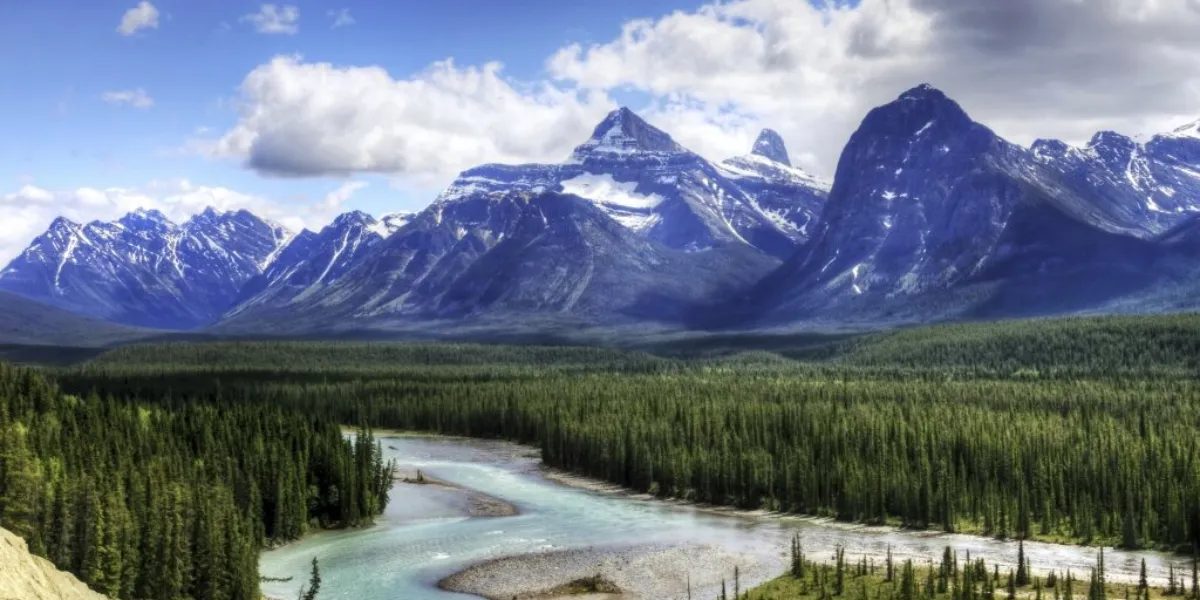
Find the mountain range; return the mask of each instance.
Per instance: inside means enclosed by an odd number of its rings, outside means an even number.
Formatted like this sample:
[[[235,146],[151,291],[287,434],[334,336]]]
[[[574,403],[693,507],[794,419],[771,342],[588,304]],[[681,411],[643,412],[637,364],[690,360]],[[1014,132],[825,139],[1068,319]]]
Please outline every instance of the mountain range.
[[[60,218],[0,273],[0,289],[84,317],[141,327],[245,333],[297,333],[394,327],[416,323],[525,322],[549,318],[596,324],[654,323],[680,327],[772,327],[802,323],[873,324],[1087,312],[1161,311],[1189,308],[1200,276],[1200,122],[1142,142],[1111,132],[1099,133],[1083,148],[1043,139],[1026,148],[998,137],[939,90],[924,84],[869,112],[842,152],[832,185],[793,165],[780,135],[765,129],[746,155],[711,163],[625,108],[611,112],[562,164],[484,165],[465,171],[425,209],[415,214],[344,213],[320,231],[292,232],[248,212],[206,211],[179,225],[155,211],[136,211],[114,222],[79,224]]]

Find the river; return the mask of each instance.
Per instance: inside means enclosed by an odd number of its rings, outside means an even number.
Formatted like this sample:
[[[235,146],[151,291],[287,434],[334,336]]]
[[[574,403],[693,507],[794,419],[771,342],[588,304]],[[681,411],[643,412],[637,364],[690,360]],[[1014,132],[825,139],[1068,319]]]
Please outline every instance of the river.
[[[307,577],[312,557],[319,558],[323,582],[320,599],[389,600],[437,600],[476,597],[439,590],[435,584],[447,576],[487,559],[539,552],[590,548],[597,549],[651,545],[665,547],[692,546],[718,547],[759,564],[744,581],[748,585],[783,572],[788,539],[799,530],[810,557],[826,558],[838,544],[844,546],[851,563],[865,554],[879,562],[890,544],[897,559],[938,560],[947,545],[994,563],[1015,564],[1017,544],[972,536],[922,533],[881,528],[849,527],[803,519],[752,518],[714,513],[680,505],[582,490],[547,481],[540,473],[538,458],[526,448],[500,442],[413,436],[383,437],[385,453],[407,469],[419,469],[437,478],[505,500],[520,509],[520,516],[491,518],[469,517],[463,494],[436,486],[396,483],[388,509],[371,528],[318,533],[262,555],[259,572],[266,577],[294,577],[290,582],[263,583],[263,592],[272,597],[290,600]],[[1095,561],[1096,549],[1029,543],[1025,548],[1034,568],[1072,569],[1083,580]],[[1160,553],[1111,551],[1106,553],[1109,580],[1135,580],[1142,558],[1147,560],[1152,580],[1166,582],[1168,557]],[[1190,575],[1186,560],[1179,558],[1176,565]],[[703,598],[709,590],[701,585],[694,597]],[[702,581],[704,573],[687,574],[694,581]]]

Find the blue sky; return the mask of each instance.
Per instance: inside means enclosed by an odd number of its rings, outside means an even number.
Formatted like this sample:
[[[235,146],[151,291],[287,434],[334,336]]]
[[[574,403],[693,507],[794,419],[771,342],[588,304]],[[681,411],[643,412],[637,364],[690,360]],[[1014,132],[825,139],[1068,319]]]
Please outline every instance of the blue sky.
[[[485,162],[561,161],[613,107],[628,105],[683,144],[712,160],[746,152],[763,126],[779,131],[797,165],[827,179],[834,173],[841,149],[866,112],[922,82],[942,88],[975,118],[1016,143],[1047,137],[1083,144],[1099,129],[1149,135],[1196,121],[1200,109],[1200,0],[1150,3],[1139,0],[1013,2],[1009,0],[414,0],[261,3],[229,0],[5,0],[0,23],[0,215],[0,264],[20,251],[59,214],[79,220],[112,219],[136,207],[158,208],[179,221],[205,207],[248,208],[293,227],[319,228],[342,210],[361,209],[374,214],[423,208],[461,170]],[[333,27],[342,10],[354,21]]]

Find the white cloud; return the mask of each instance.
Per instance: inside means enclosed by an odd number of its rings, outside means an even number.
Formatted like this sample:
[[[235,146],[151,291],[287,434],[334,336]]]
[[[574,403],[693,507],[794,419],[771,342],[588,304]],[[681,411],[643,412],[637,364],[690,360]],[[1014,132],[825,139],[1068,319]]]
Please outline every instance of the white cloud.
[[[157,28],[159,24],[159,12],[155,6],[147,1],[142,1],[135,7],[130,9],[125,12],[117,29],[117,32],[125,36],[130,36],[139,30],[150,28]]]
[[[103,101],[116,105],[127,105],[141,109],[148,109],[154,105],[153,99],[147,95],[143,89],[140,88],[131,90],[105,92],[102,96]]]
[[[83,224],[96,220],[112,221],[137,208],[158,209],[175,223],[181,223],[210,206],[219,210],[233,210],[246,209],[264,218],[271,219],[295,232],[304,228],[317,229],[329,223],[343,208],[344,203],[357,191],[365,186],[365,182],[351,181],[344,183],[321,198],[310,203],[286,203],[217,186],[197,185],[186,179],[153,181],[136,188],[100,188],[88,187],[66,190],[51,190],[31,184],[24,185],[17,191],[0,196],[0,207],[5,217],[0,223],[0,268],[26,248],[37,236],[42,234],[54,219],[61,216]]]
[[[326,14],[334,20],[330,28],[336,28],[344,26],[348,26],[356,23],[356,21],[350,14],[350,8],[342,8],[335,10],[331,10]]]
[[[319,205],[323,211],[330,213],[337,213],[342,211],[342,205],[355,193],[359,190],[368,186],[368,182],[357,180],[352,180],[345,183],[330,193],[326,194]]]
[[[259,12],[246,15],[240,18],[239,21],[252,23],[258,33],[269,34],[284,34],[291,35],[298,32],[299,9],[293,5],[261,4]]]
[[[237,125],[220,138],[201,145],[210,155],[241,158],[261,173],[286,176],[342,175],[360,171],[404,175],[418,181],[443,183],[460,170],[484,162],[561,161],[613,107],[604,94],[567,92],[545,84],[527,86],[506,80],[498,63],[462,68],[447,59],[408,79],[395,79],[380,67],[340,67],[325,63],[305,63],[301,58],[280,56],[252,71],[239,87],[241,117]]]
[[[619,91],[644,92],[651,100],[639,112],[708,159],[746,152],[759,128],[770,127],[782,133],[797,163],[825,176],[832,175],[843,145],[871,108],[890,101],[909,88],[926,81],[946,91],[976,118],[1017,143],[1050,136],[1080,143],[1102,128],[1133,134],[1161,132],[1197,119],[1200,100],[1200,0],[878,0],[810,2],[799,0],[729,0],[686,12],[627,23],[619,36],[603,44],[565,46],[545,60],[551,81],[518,82],[504,76],[498,63],[467,67],[444,60],[411,77],[396,79],[380,67],[308,63],[297,57],[279,57],[252,70],[241,84],[238,124],[205,146],[209,154],[239,158],[261,173],[289,176],[338,175],[361,172],[386,172],[417,186],[443,183],[458,170],[485,162],[560,161],[614,104],[609,95]]]
[[[928,81],[958,100],[976,118],[1017,142],[1029,142],[1038,137],[1059,137],[1074,141],[1086,140],[1098,127],[1135,133],[1163,131],[1200,111],[1200,16],[1200,11],[1181,2],[1128,0],[863,0],[855,6],[779,0],[739,0],[626,24],[619,38],[594,46],[569,45],[547,60],[548,71],[562,84],[601,90],[636,89],[654,96],[684,98],[701,113],[731,110],[779,131],[802,158],[807,155],[819,171],[829,175],[846,140],[870,108],[892,100],[905,89]],[[720,127],[705,136],[712,145],[731,131]]]

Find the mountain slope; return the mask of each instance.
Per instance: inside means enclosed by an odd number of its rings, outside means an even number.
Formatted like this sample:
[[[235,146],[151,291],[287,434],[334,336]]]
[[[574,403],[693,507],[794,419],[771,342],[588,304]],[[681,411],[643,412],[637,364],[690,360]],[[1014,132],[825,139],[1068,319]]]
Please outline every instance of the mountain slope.
[[[155,331],[116,324],[82,316],[11,293],[0,291],[0,344],[17,344],[92,347],[151,336]]]
[[[1146,269],[1160,256],[1153,243],[1136,238],[1136,231],[1072,189],[1055,171],[1042,167],[1029,151],[1009,143],[974,121],[954,102],[932,87],[922,86],[904,93],[896,101],[871,111],[844,150],[822,220],[808,245],[745,297],[742,311],[766,313],[768,322],[815,318],[927,320],[933,318],[1059,312],[1096,303],[1147,284]]]
[[[445,293],[438,305],[442,316],[460,316],[497,311],[510,312],[563,313],[604,321],[618,317],[663,321],[678,320],[686,316],[692,307],[710,298],[720,298],[744,287],[772,266],[769,260],[738,244],[704,253],[691,253],[670,249],[634,234],[587,200],[567,195],[545,194],[530,198],[513,233],[472,264]]]
[[[112,222],[93,222],[83,226],[60,217],[0,274],[0,288],[81,314],[130,325],[184,330],[209,321],[226,309],[248,279],[260,273],[290,236],[289,232],[246,211],[219,212],[209,208],[181,225],[173,224],[157,211],[138,210]]]

